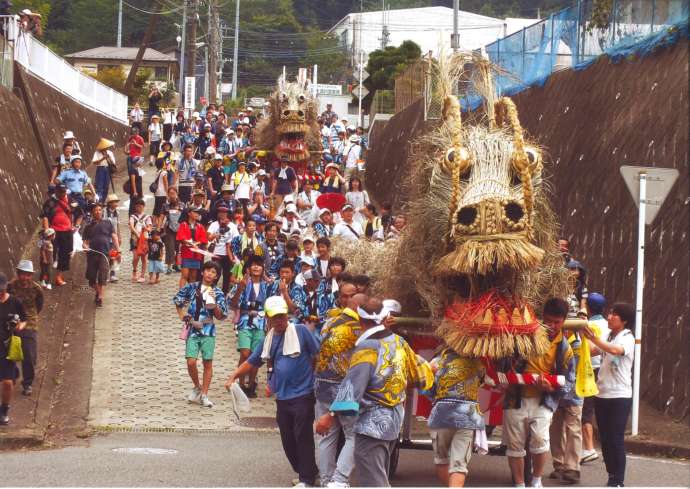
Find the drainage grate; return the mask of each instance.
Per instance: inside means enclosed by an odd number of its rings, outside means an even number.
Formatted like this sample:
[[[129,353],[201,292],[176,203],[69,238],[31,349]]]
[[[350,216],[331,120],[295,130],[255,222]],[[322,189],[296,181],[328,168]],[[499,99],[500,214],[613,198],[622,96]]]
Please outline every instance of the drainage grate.
[[[93,289],[88,285],[73,285],[72,287],[72,291],[76,293],[92,293]]]
[[[217,434],[238,433],[238,427],[246,428],[267,429],[277,429],[277,425],[274,418],[264,417],[266,418],[245,418],[240,421],[233,427],[221,429],[172,428],[168,427],[139,427],[123,426],[101,425],[91,427],[92,432],[97,434],[114,433],[176,433],[205,434],[212,435]]]
[[[270,428],[278,428],[277,423],[275,418],[271,417],[246,417],[241,419],[236,423],[241,426],[253,428],[261,428],[265,429]]]

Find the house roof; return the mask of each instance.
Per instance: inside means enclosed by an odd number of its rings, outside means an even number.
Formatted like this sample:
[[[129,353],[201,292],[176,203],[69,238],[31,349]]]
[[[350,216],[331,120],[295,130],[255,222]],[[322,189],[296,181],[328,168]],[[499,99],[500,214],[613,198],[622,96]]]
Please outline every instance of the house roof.
[[[136,58],[139,48],[137,47],[122,47],[122,48],[106,46],[102,46],[66,55],[65,58],[94,59],[99,59],[132,61]],[[143,58],[144,61],[155,61],[176,62],[176,57],[168,55],[151,48],[147,48]]]

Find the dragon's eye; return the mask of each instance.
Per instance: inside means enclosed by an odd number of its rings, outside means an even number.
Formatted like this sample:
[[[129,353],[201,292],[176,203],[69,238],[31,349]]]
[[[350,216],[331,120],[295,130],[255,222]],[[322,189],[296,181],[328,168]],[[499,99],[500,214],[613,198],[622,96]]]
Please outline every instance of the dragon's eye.
[[[300,103],[303,103],[306,99],[307,98],[303,95],[300,95],[298,100],[299,100]]]
[[[284,102],[286,102],[288,99],[287,93],[283,92],[281,94],[281,100]]]

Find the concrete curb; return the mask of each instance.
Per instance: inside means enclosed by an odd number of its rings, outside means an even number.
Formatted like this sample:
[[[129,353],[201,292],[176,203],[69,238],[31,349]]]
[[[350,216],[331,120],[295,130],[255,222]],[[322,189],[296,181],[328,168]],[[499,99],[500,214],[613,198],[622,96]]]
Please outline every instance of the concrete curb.
[[[690,446],[680,445],[654,440],[641,439],[637,437],[626,436],[625,440],[626,452],[638,455],[659,456],[673,458],[690,458]]]
[[[16,429],[9,432],[0,432],[0,451],[5,450],[14,450],[24,448],[35,448],[43,445],[45,437],[45,430],[36,428],[26,428],[24,429]]]

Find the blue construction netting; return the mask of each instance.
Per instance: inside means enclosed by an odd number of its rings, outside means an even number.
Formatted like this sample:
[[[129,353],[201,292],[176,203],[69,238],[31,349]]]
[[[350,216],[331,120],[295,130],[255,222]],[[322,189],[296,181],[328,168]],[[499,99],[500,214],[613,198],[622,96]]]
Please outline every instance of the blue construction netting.
[[[688,36],[688,19],[690,0],[613,0],[608,25],[603,28],[594,26],[591,21],[595,0],[578,0],[574,6],[567,8],[513,34],[486,46],[486,52],[491,62],[500,67],[504,74],[497,77],[496,84],[500,95],[512,95],[531,86],[542,86],[553,72],[566,68],[584,69],[604,54],[608,56],[615,62],[633,56],[645,56],[661,46],[672,44]],[[471,95],[463,103],[463,107],[470,108],[478,104]]]

